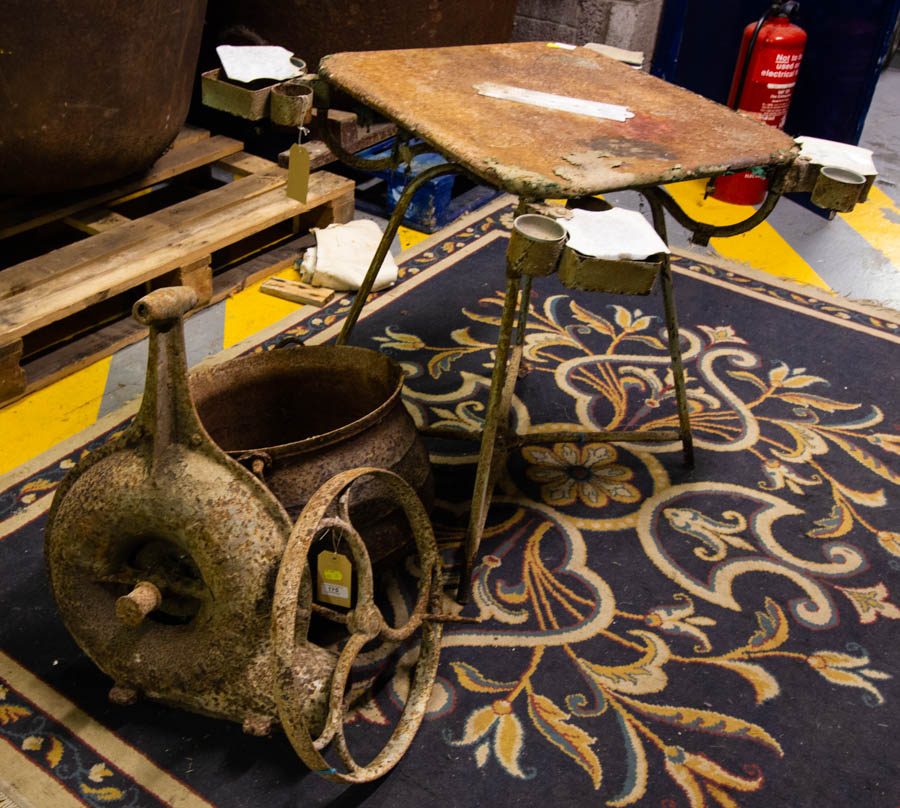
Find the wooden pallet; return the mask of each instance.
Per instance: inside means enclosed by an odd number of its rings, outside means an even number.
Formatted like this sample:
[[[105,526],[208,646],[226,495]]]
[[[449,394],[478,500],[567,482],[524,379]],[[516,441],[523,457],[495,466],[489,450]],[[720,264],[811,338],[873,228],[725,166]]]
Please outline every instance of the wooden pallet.
[[[353,181],[322,171],[311,174],[307,204],[298,203],[285,195],[287,172],[272,162],[242,152],[242,142],[190,129],[143,177],[77,194],[62,194],[49,198],[0,203],[0,237],[11,248],[24,238],[51,243],[63,229],[78,240],[0,270],[0,405],[42,387],[142,337],[145,331],[126,316],[134,300],[149,289],[177,283],[194,287],[200,300],[199,308],[225,297],[243,284],[277,272],[286,259],[243,261],[250,269],[235,272],[237,262],[277,241],[304,233],[310,227],[351,220],[354,208]],[[201,192],[180,191],[179,201],[132,219],[127,214],[128,204],[146,205],[176,186],[169,181],[195,179],[203,172]],[[211,182],[211,175],[234,179],[222,185]]]

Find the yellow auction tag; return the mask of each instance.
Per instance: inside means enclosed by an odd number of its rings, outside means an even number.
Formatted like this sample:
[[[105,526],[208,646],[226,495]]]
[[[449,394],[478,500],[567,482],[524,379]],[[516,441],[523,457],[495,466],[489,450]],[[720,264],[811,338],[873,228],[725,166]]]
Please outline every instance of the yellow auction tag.
[[[317,584],[316,588],[317,598],[319,602],[350,608],[351,602],[352,567],[350,559],[343,555],[329,550],[324,550],[317,556]]]
[[[290,198],[305,204],[307,200],[310,170],[310,159],[308,151],[295,142],[291,147],[289,152],[288,175],[286,187],[286,195]]]

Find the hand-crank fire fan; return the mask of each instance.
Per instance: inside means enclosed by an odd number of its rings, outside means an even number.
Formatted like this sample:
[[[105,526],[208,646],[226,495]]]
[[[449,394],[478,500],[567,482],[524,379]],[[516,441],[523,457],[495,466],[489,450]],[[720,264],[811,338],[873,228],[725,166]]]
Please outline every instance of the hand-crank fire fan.
[[[428,500],[432,484],[427,454],[401,401],[402,370],[386,356],[361,348],[292,345],[240,358],[188,380],[181,318],[197,302],[193,291],[183,287],[157,290],[136,303],[134,317],[150,327],[150,350],[143,404],[130,427],[70,470],[55,496],[46,530],[46,558],[53,592],[65,624],[83,650],[115,681],[110,697],[125,704],[140,695],[200,713],[242,722],[246,731],[264,735],[279,722],[303,762],[329,780],[355,783],[373,780],[393,768],[409,746],[423,717],[438,665],[441,629],[436,610],[442,590],[440,562],[427,513],[417,492]],[[422,628],[420,657],[402,715],[384,749],[365,767],[354,762],[344,737],[345,688],[354,658],[369,641],[401,642]],[[422,573],[409,621],[390,627],[374,602],[372,564],[402,546],[412,533]],[[310,549],[326,535],[349,549],[356,577],[354,608],[344,612],[315,603]],[[315,613],[347,626],[346,642],[320,645],[309,638],[310,621]],[[331,742],[346,771],[338,772],[322,753]],[[289,513],[303,509],[293,527]],[[256,474],[234,458],[244,458]]]

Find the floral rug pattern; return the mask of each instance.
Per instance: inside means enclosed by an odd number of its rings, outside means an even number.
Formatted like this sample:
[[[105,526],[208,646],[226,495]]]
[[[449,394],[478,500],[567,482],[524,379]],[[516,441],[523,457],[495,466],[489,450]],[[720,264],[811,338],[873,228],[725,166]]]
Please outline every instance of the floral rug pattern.
[[[898,497],[900,436],[888,430],[881,408],[833,392],[832,380],[791,365],[730,325],[699,324],[681,328],[692,427],[698,452],[728,453],[753,478],[750,484],[705,481],[674,484],[658,458],[678,455],[681,444],[560,444],[524,447],[521,454],[529,490],[508,479],[504,498],[515,511],[494,533],[514,537],[483,558],[472,587],[479,618],[493,623],[491,644],[532,647],[502,680],[491,677],[481,665],[451,660],[454,684],[472,694],[476,707],[447,730],[447,743],[470,748],[476,767],[495,759],[506,776],[527,779],[536,774],[523,763],[523,748],[548,743],[570,758],[612,806],[635,805],[646,793],[649,768],[663,769],[690,806],[739,804],[739,793],[757,791],[764,784],[766,755],[785,756],[783,745],[765,727],[743,717],[707,707],[704,696],[686,704],[666,700],[668,681],[700,667],[718,674],[722,687],[747,687],[758,704],[785,696],[770,662],[776,659],[803,667],[821,698],[857,698],[871,706],[885,705],[880,686],[893,675],[879,668],[878,654],[832,645],[824,632],[814,650],[798,647],[794,635],[831,628],[849,617],[861,625],[900,619],[896,597],[871,568],[900,566],[900,533],[890,530],[889,499]],[[556,387],[575,417],[554,429],[678,429],[672,378],[660,318],[620,304],[590,310],[564,294],[541,299],[529,318],[524,354],[529,373]],[[374,339],[407,369],[409,396],[421,419],[442,426],[479,427],[481,408],[472,404],[473,377],[460,367],[464,360],[487,364],[493,347],[485,331],[498,325],[502,296],[493,295],[462,311],[470,324],[453,332],[450,344],[428,345],[415,334],[390,327]],[[635,551],[681,590],[638,613],[624,607],[591,549],[591,536],[602,530],[635,535]],[[754,742],[760,749],[743,771],[731,771],[705,752],[703,734]],[[557,700],[540,691],[541,660],[554,649],[566,654],[569,692]],[[629,768],[624,783],[606,783],[596,737],[615,732]],[[753,630],[738,636],[721,630],[727,610],[754,615]],[[436,396],[428,394],[429,381],[455,372],[459,387]],[[552,563],[541,555],[548,536],[561,537],[566,548]],[[456,647],[482,644],[482,634],[453,631],[449,644]],[[790,581],[787,598],[768,595],[765,579]],[[758,574],[754,596],[734,594],[739,579]],[[521,399],[515,410],[520,432],[535,428]],[[670,741],[673,726],[687,731],[679,744]],[[809,508],[808,490],[820,493]]]

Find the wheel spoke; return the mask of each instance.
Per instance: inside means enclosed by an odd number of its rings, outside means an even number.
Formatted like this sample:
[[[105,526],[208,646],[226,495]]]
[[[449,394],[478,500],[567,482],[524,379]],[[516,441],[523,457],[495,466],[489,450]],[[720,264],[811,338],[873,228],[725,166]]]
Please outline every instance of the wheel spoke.
[[[328,715],[325,727],[319,738],[313,741],[314,748],[319,751],[325,748],[342,726],[344,715],[344,694],[348,677],[353,663],[361,649],[371,637],[361,633],[353,633],[341,652],[332,677]]]
[[[351,774],[355,774],[362,770],[353,758],[347,745],[342,725],[335,736],[334,743],[337,754],[341,761]]]

